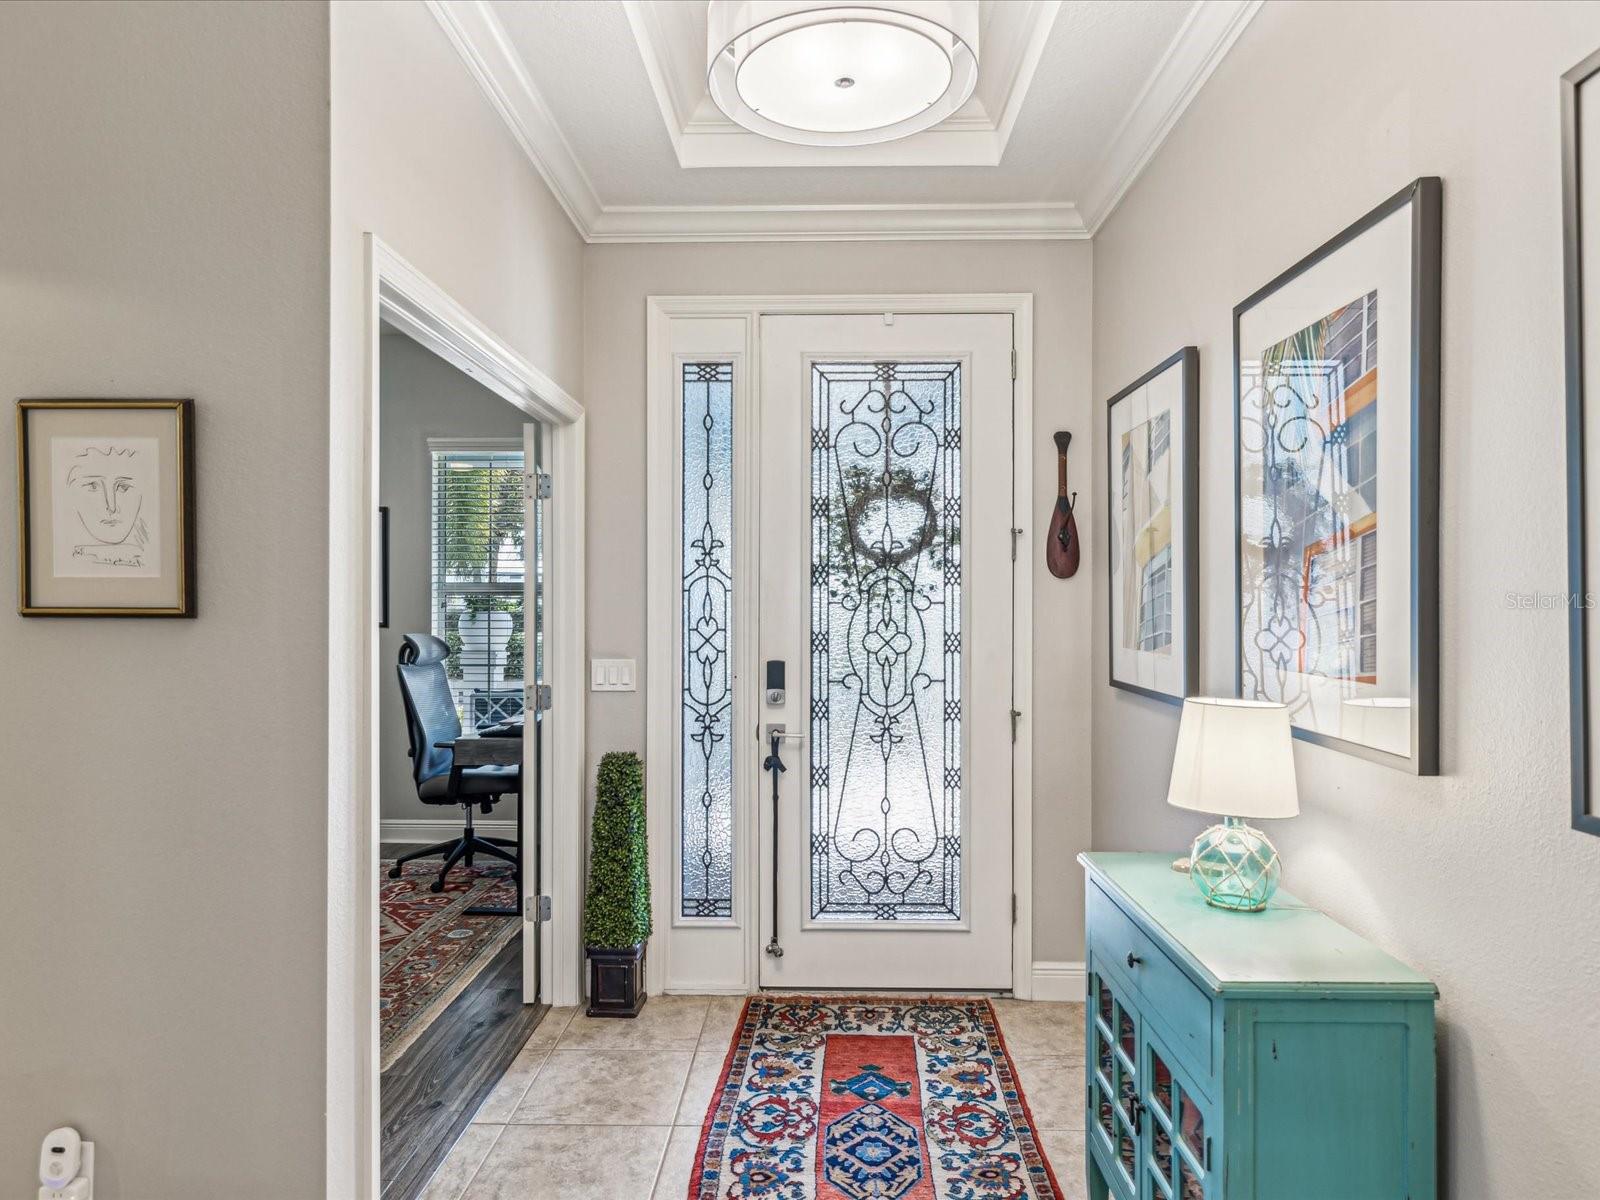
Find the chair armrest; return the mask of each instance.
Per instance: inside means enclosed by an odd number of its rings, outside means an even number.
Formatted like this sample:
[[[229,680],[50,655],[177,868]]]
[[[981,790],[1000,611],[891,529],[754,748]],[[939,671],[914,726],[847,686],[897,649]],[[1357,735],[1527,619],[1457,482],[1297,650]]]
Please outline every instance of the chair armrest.
[[[523,744],[521,739],[503,738],[464,737],[451,742],[438,742],[437,747],[453,749],[453,767],[464,769],[481,766],[498,765],[521,766],[523,758]]]

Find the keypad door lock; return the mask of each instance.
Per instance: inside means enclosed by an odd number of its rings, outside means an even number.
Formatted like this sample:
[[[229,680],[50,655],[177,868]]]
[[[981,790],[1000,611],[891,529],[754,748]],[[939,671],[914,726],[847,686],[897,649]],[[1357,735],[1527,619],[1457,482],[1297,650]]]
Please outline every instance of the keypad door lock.
[[[765,701],[768,706],[782,706],[786,699],[785,681],[786,665],[784,660],[767,660],[765,667]]]

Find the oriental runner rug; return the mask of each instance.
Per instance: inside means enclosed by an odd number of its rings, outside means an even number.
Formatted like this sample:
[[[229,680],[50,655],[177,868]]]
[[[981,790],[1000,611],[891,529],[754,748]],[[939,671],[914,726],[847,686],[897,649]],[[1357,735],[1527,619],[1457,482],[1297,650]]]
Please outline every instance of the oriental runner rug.
[[[519,923],[515,917],[469,916],[464,910],[476,906],[515,907],[519,904],[513,866],[494,860],[490,866],[481,859],[472,869],[459,864],[451,872],[441,894],[429,890],[442,864],[438,858],[409,862],[398,881],[387,876],[393,860],[380,862],[380,1068],[385,1071],[514,936]]]
[[[704,1122],[688,1200],[1061,1200],[1062,1193],[1043,1152],[992,1006],[983,998],[791,997],[757,996],[748,1000]]]

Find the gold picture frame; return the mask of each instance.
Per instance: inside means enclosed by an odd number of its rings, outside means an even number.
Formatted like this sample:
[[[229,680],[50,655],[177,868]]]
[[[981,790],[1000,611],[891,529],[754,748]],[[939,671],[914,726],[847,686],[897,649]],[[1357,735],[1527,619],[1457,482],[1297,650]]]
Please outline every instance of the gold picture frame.
[[[19,615],[34,617],[196,617],[196,514],[194,476],[194,405],[192,399],[25,399],[17,402],[19,558]]]

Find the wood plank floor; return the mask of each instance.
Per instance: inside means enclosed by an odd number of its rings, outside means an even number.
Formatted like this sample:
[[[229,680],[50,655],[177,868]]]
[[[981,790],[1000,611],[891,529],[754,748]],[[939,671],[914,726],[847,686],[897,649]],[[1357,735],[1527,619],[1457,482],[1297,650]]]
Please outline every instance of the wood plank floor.
[[[474,1113],[548,1011],[548,1005],[523,1005],[521,939],[514,937],[381,1077],[381,1156],[382,1200],[416,1200]],[[405,849],[385,843],[381,851],[386,858]]]

